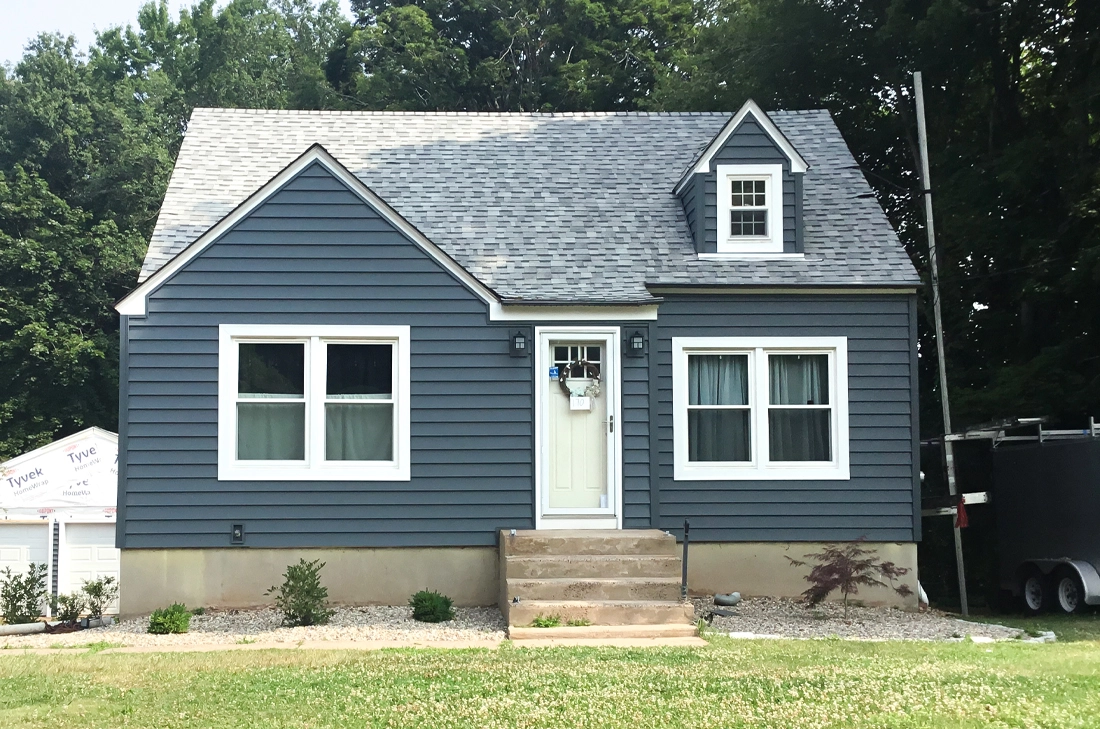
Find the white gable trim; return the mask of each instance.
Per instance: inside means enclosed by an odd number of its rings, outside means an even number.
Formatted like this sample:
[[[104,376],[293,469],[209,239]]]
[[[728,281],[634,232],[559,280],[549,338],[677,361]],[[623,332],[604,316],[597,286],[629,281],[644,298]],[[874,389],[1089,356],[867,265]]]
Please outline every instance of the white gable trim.
[[[427,238],[324,149],[316,143],[231,212],[117,303],[114,308],[123,316],[145,316],[147,296],[157,289],[161,284],[269,199],[287,183],[314,162],[319,163],[374,209],[386,220],[422,249],[490,306],[500,309],[496,295]]]
[[[727,123],[707,147],[696,162],[677,184],[673,192],[678,195],[691,175],[709,172],[711,160],[717,152],[724,147],[729,138],[750,113],[790,161],[792,173],[798,174],[807,172],[808,165],[790,142],[775,125],[770,117],[750,98]]]

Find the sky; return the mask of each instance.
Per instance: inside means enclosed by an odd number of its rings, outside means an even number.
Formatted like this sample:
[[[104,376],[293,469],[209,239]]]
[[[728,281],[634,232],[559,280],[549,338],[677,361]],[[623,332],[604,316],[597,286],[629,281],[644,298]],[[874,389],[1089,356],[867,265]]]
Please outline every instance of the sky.
[[[147,0],[0,0],[0,64],[8,63],[13,65],[21,58],[25,44],[39,33],[56,31],[76,36],[79,49],[85,50],[95,40],[95,31],[136,21],[138,10]],[[169,8],[176,14],[181,7],[193,5],[195,0],[168,0]],[[350,4],[348,0],[340,0],[345,14],[350,15]]]

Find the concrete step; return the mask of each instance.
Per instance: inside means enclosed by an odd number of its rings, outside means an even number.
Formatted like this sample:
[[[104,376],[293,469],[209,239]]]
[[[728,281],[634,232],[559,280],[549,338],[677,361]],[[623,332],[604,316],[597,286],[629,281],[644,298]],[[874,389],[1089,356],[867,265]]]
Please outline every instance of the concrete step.
[[[605,578],[641,577],[646,578],[679,577],[681,573],[681,563],[679,557],[651,555],[564,555],[560,556],[514,556],[505,558],[505,575],[506,579]]]
[[[557,600],[522,600],[508,606],[508,621],[510,626],[529,626],[536,617],[557,616],[564,625],[573,620],[586,620],[591,625],[646,625],[669,624],[694,625],[694,614],[692,604],[675,601],[585,600],[581,601]]]
[[[508,629],[509,638],[513,640],[549,640],[634,639],[661,639],[694,637],[698,631],[695,625],[681,624],[659,624],[655,625],[611,625],[565,626],[553,628],[538,628],[513,626]]]
[[[614,578],[575,578],[507,579],[507,599],[518,597],[522,600],[645,600],[674,601],[680,598],[680,579],[676,577],[618,577]]]
[[[679,553],[675,538],[659,530],[520,530],[513,536],[509,530],[501,530],[499,537],[502,556],[531,555],[610,555],[619,554],[642,555],[663,555],[672,556]]]

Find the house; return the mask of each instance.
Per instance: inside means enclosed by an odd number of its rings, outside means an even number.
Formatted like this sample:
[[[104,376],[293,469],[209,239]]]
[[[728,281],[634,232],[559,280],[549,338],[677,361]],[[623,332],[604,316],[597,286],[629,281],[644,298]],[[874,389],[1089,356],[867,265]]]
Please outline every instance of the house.
[[[122,319],[118,529],[125,614],[171,604],[256,605],[287,564],[303,556],[326,560],[325,578],[335,601],[401,604],[418,588],[440,589],[461,604],[493,604],[506,589],[499,575],[498,540],[512,530],[602,530],[691,530],[690,589],[795,596],[807,586],[785,557],[800,557],[821,542],[864,538],[895,563],[915,569],[919,522],[916,271],[826,110],[766,113],[750,101],[736,113],[387,113],[198,109],[193,113],[136,288],[116,305]]]

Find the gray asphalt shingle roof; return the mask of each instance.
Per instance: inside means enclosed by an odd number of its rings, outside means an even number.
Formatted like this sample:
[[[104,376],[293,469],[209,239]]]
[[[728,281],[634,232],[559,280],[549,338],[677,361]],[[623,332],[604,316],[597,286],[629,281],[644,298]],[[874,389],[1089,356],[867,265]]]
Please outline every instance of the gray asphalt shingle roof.
[[[695,253],[681,204],[671,192],[685,169],[729,119],[725,113],[494,114],[335,112],[195,109],[140,273],[143,281],[315,143],[319,143],[414,226],[505,300],[599,302],[647,300],[647,285],[916,285],[916,272],[827,111],[775,112],[769,115],[811,166],[804,179],[805,258],[768,260],[700,260]]]

